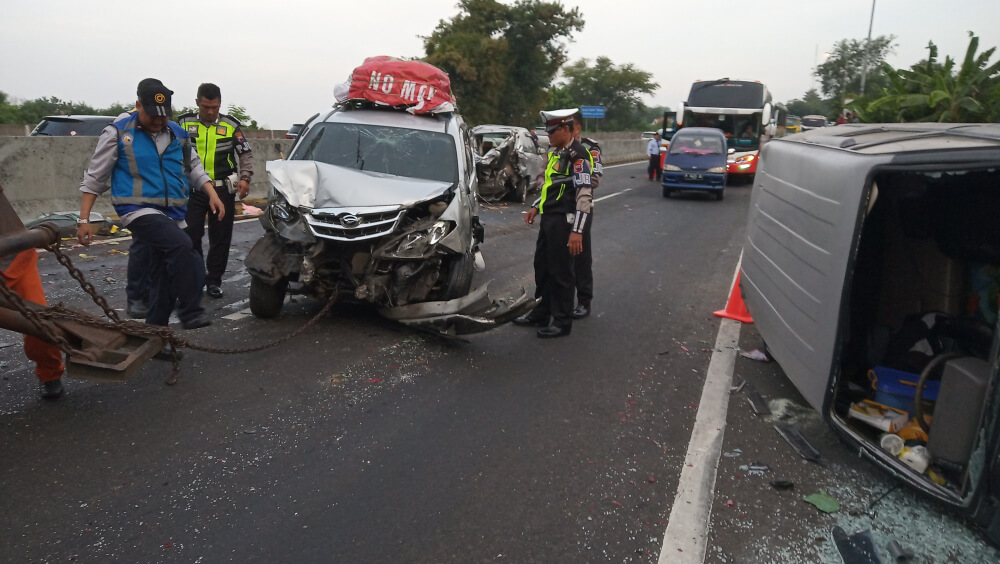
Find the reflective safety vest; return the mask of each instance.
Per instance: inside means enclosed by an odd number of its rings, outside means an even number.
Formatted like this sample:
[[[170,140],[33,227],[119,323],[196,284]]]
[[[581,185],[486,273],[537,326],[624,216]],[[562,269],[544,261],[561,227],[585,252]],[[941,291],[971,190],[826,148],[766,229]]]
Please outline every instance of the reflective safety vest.
[[[197,113],[189,113],[178,117],[178,123],[189,135],[202,161],[204,168],[213,180],[222,180],[238,170],[236,154],[237,148],[241,152],[249,151],[249,147],[239,129],[240,125],[233,117],[220,114],[217,124],[205,125],[199,120]]]
[[[575,190],[572,185],[574,172],[571,168],[575,160],[586,155],[590,162],[590,171],[593,171],[594,164],[592,154],[578,141],[574,141],[566,150],[559,152],[551,149],[548,153],[548,160],[545,171],[545,176],[538,205],[539,213],[546,214],[546,204],[548,204],[548,212],[555,213],[573,212],[576,208],[575,195]],[[572,191],[572,197],[563,199],[568,185]],[[559,192],[555,192],[557,186]]]
[[[181,220],[185,217],[189,192],[187,158],[191,151],[187,133],[175,123],[169,120],[163,133],[171,136],[170,142],[162,155],[158,153],[157,146],[151,135],[140,128],[137,114],[132,114],[113,123],[117,131],[118,157],[112,172],[111,185],[111,201],[119,217],[145,207],[159,210],[172,219]]]

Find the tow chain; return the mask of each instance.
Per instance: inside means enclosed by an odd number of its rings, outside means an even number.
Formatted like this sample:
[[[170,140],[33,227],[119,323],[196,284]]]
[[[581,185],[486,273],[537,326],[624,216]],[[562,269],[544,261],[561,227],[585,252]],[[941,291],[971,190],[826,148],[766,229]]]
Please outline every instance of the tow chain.
[[[128,335],[146,337],[158,337],[171,348],[172,372],[165,382],[169,385],[175,384],[179,368],[180,355],[176,354],[178,349],[185,348],[213,354],[235,355],[260,351],[283,344],[312,327],[329,312],[337,300],[339,292],[334,290],[324,307],[301,327],[274,341],[255,346],[239,348],[227,348],[195,345],[169,328],[130,320],[121,320],[116,312],[79,269],[74,266],[69,256],[63,253],[58,242],[45,248],[56,256],[58,262],[64,266],[83,289],[104,312],[109,321],[67,309],[61,301],[42,310],[36,310],[27,305],[26,301],[4,284],[0,284],[0,293],[21,314],[50,339],[60,350],[69,355],[82,357],[92,361],[96,360],[82,351],[75,349],[50,325],[52,320],[69,320],[86,326],[117,331]]]

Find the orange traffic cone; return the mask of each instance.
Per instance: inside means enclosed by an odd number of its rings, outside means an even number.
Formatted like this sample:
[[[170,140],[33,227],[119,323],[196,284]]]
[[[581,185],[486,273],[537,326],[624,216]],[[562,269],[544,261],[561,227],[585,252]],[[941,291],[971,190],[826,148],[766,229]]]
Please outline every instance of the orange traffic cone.
[[[750,315],[742,297],[740,286],[740,273],[738,270],[725,310],[714,311],[714,315],[746,323],[753,323],[753,319]]]

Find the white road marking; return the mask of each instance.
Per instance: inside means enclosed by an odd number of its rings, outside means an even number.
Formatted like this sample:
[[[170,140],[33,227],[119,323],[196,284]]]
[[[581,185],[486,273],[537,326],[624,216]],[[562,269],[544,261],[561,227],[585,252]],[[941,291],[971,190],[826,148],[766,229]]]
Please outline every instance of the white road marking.
[[[675,497],[668,520],[658,564],[703,564],[706,555],[710,521],[718,463],[721,455],[733,374],[741,326],[741,322],[722,318],[714,350],[708,368],[704,387]],[[737,273],[741,265],[737,262]]]
[[[618,192],[612,193],[593,200],[594,204],[595,203],[617,196],[618,196],[626,192],[631,190],[631,188],[627,188]]]

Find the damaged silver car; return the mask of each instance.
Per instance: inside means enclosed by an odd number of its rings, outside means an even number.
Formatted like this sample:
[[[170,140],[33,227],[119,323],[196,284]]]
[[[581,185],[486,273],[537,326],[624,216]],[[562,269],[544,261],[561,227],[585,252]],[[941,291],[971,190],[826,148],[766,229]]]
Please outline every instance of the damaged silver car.
[[[485,266],[479,247],[485,234],[477,212],[476,183],[468,131],[458,114],[415,115],[396,109],[344,102],[306,125],[288,160],[267,162],[267,171],[273,190],[261,219],[266,232],[249,253],[245,263],[252,277],[249,297],[251,312],[264,319],[278,316],[287,293],[296,293],[323,300],[345,297],[377,305],[383,315],[409,325],[452,335],[488,330],[532,308],[535,301],[525,295],[498,303],[487,298],[485,287],[471,292],[474,271]]]
[[[521,127],[494,125],[481,125],[472,129],[473,140],[477,155],[476,170],[478,178],[479,194],[485,201],[497,201],[503,199],[524,203],[529,192],[541,186],[544,179],[545,160],[545,149],[541,148],[537,137],[530,131]]]

